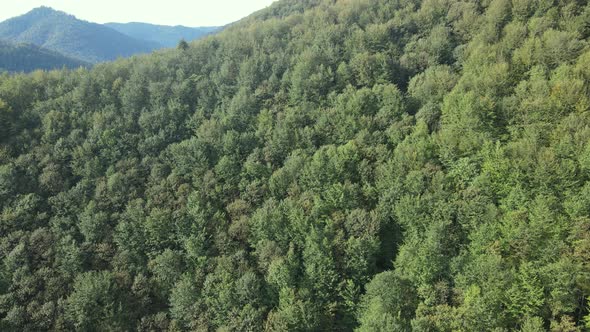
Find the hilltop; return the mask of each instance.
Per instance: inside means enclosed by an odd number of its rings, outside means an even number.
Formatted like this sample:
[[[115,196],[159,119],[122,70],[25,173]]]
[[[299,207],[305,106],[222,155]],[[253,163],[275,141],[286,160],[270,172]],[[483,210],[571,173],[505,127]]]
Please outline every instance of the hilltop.
[[[156,43],[133,38],[103,25],[80,20],[73,16],[47,7],[39,7],[25,14],[0,23],[0,38],[8,41],[33,44],[84,61],[94,63],[113,60],[119,57],[127,57],[135,54],[148,53],[162,46]]]

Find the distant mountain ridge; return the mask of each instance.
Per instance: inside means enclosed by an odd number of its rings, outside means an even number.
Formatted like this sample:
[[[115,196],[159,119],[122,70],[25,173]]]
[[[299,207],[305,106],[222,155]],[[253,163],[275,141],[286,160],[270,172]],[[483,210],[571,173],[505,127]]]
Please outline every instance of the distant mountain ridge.
[[[90,66],[90,63],[68,57],[60,53],[31,44],[20,43],[16,43],[0,40],[0,71],[15,72],[27,72],[39,69],[45,70],[60,69],[64,67],[72,69],[74,68]]]
[[[158,43],[133,38],[103,25],[80,20],[75,17],[64,12],[54,10],[48,7],[40,7],[20,16],[6,20],[0,24],[0,39],[16,42],[30,43],[88,62],[95,63],[112,60],[121,57],[126,57],[136,54],[150,52],[161,47]]]
[[[222,27],[188,27],[179,25],[175,26],[156,25],[152,24],[136,22],[132,22],[128,23],[106,23],[105,26],[109,27],[133,38],[155,42],[165,47],[174,47],[181,40],[191,41],[219,31]]]
[[[155,50],[168,47],[175,47],[180,40],[192,41],[221,30],[221,27],[201,27],[193,28],[182,26],[168,26],[134,22],[130,23],[115,23],[99,24],[77,19],[75,16],[44,6],[32,10],[23,15],[0,22],[0,71],[16,72],[21,71],[27,72],[37,69],[74,68],[112,60],[121,57],[128,57],[138,54],[149,53]]]

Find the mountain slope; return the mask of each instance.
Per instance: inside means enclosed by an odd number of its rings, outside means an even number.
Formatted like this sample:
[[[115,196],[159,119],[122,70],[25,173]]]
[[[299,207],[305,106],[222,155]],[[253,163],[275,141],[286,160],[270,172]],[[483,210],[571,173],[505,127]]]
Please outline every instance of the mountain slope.
[[[0,331],[473,331],[584,331],[590,319],[590,3],[582,1],[282,0],[216,34],[184,47],[98,65],[91,69],[0,78]]]
[[[74,16],[45,7],[41,7],[21,16],[10,19],[0,23],[0,39],[16,42],[28,43],[59,52],[65,55],[93,63],[111,60],[121,57],[126,57],[140,53],[147,53],[160,47],[158,44],[129,37],[105,26],[76,19]]]
[[[106,23],[104,25],[134,38],[142,40],[147,40],[161,45],[164,47],[175,47],[180,40],[192,41],[200,38],[220,30],[220,27],[202,27],[192,28],[181,26],[168,26],[134,22],[130,23]]]
[[[27,72],[39,69],[46,70],[68,68],[88,67],[89,63],[67,57],[59,53],[45,49],[29,44],[15,44],[0,40],[0,70],[11,72]]]

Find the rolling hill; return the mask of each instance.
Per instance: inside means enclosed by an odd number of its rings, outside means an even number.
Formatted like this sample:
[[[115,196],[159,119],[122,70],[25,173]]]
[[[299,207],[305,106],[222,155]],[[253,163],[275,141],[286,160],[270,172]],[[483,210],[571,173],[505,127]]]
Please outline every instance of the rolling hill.
[[[156,25],[144,23],[133,22],[131,23],[107,23],[104,25],[131,37],[142,40],[145,40],[157,43],[163,47],[175,47],[180,40],[192,41],[200,38],[220,30],[222,28],[216,27],[198,27],[194,28],[182,26],[172,26]]]
[[[0,23],[0,39],[16,42],[32,44],[61,53],[67,56],[94,63],[113,60],[119,57],[127,57],[135,54],[148,53],[162,46],[157,43],[133,38],[103,25],[92,23],[77,19],[73,16],[47,7],[40,7],[21,16],[10,19]]]
[[[67,57],[57,52],[42,48],[35,45],[20,43],[16,44],[0,40],[0,70],[10,72],[27,72],[39,69],[46,70],[69,68],[88,67],[89,63],[79,60]]]

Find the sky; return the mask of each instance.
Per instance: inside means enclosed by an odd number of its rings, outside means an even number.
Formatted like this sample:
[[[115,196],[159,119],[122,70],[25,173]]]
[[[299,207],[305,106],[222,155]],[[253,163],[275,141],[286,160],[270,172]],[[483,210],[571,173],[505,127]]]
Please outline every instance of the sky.
[[[201,26],[221,26],[238,20],[256,11],[265,8],[275,0],[0,0],[0,21],[16,16],[24,14],[34,8],[42,6],[46,6],[69,13],[80,19],[98,23],[117,22],[121,23],[134,22],[141,22],[165,25],[182,25],[194,27]]]

